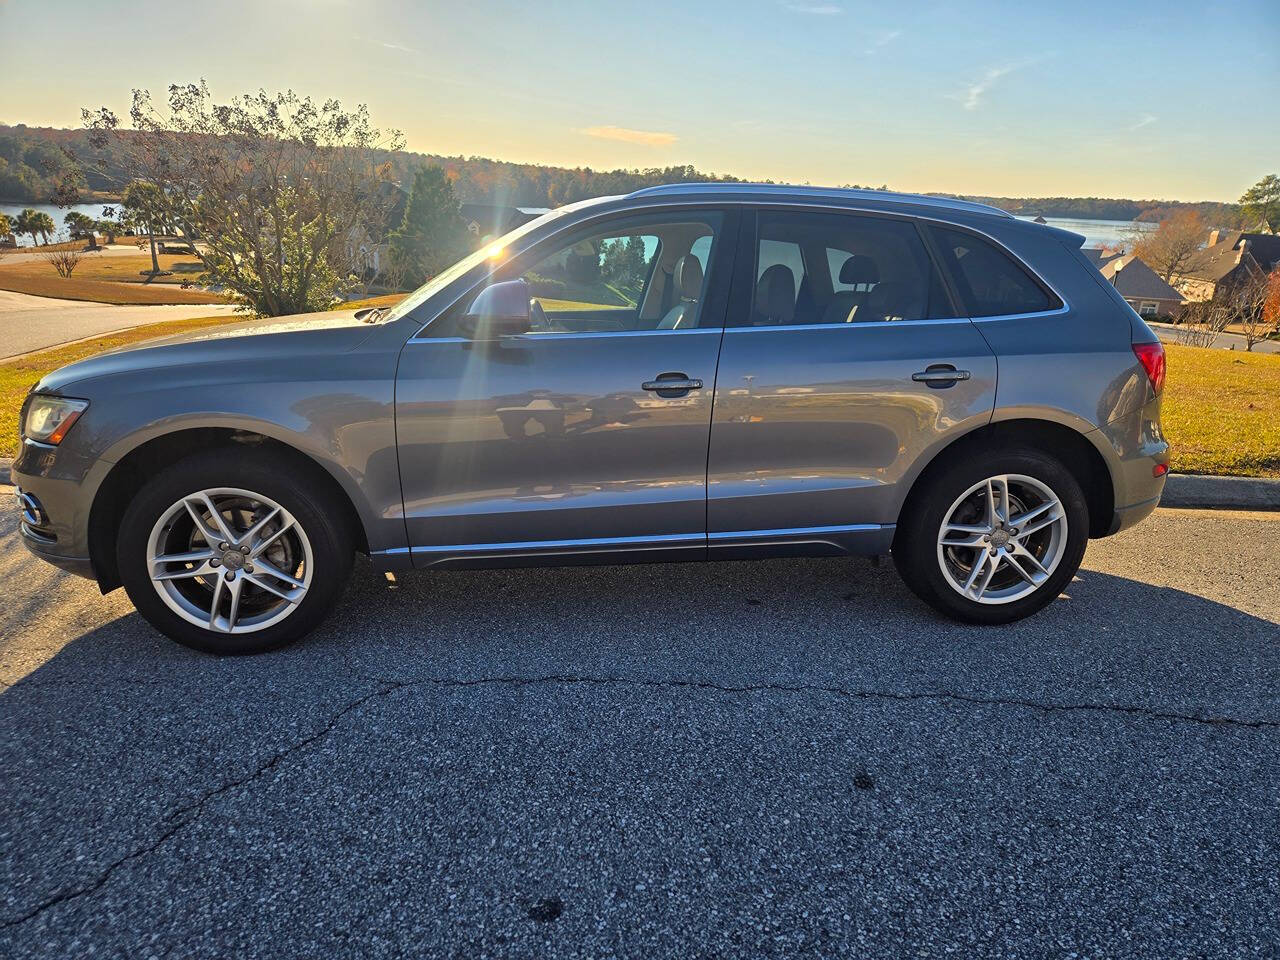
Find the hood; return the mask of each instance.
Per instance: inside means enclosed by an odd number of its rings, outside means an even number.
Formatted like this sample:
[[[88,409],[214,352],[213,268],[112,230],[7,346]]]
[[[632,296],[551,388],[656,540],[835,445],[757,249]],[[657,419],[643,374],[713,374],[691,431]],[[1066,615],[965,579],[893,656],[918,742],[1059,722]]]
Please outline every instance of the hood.
[[[226,363],[238,360],[296,362],[310,355],[341,353],[353,349],[366,339],[376,327],[356,319],[353,311],[335,311],[278,318],[259,319],[213,326],[140,343],[100,354],[65,366],[45,376],[34,388],[39,392],[65,393],[70,385],[84,381],[123,374],[144,373],[164,367]]]

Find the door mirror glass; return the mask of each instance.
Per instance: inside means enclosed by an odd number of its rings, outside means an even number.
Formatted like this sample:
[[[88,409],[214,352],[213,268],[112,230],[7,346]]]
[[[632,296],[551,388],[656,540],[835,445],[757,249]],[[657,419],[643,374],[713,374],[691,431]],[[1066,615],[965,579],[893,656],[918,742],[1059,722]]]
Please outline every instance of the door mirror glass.
[[[459,322],[462,336],[478,340],[493,339],[527,333],[531,328],[530,300],[531,296],[528,283],[522,278],[491,285],[480,292]]]

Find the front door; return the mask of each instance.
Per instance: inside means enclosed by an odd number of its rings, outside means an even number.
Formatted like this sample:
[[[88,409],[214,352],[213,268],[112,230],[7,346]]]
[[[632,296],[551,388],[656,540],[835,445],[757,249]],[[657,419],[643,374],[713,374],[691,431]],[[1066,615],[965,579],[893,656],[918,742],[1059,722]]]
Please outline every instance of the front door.
[[[711,552],[736,556],[784,546],[786,552],[881,552],[889,547],[905,483],[922,457],[990,418],[994,406],[996,359],[975,325],[958,314],[915,224],[909,220],[853,214],[761,211],[754,232],[747,229],[739,260],[755,269],[739,269],[720,360],[709,458],[708,525]]]
[[[606,557],[620,553],[657,559],[706,551],[706,465],[713,391],[733,249],[732,215],[702,209],[664,214],[626,215],[582,225],[547,239],[495,273],[494,282],[523,277],[534,296],[532,331],[518,335],[476,340],[463,335],[466,303],[438,318],[406,345],[399,365],[396,400],[397,434],[408,538],[416,565],[462,562]]]

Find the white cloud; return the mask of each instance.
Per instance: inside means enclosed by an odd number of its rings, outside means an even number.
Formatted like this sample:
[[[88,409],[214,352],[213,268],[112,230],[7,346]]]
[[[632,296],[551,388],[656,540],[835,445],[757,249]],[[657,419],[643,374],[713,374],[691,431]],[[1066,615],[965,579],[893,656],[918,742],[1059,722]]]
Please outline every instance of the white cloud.
[[[981,79],[969,85],[961,96],[955,97],[961,100],[964,109],[972,111],[980,106],[985,95],[996,83],[999,79],[1016,69],[1011,66],[1002,66],[988,69]]]
[[[790,12],[809,15],[828,16],[840,15],[844,12],[843,8],[837,4],[825,3],[804,3],[786,2],[781,5]]]
[[[381,45],[383,48],[399,52],[415,55],[420,55],[420,51],[402,44],[383,41]]]
[[[584,129],[579,132],[587,136],[602,139],[612,140],[648,146],[666,146],[675,142],[679,139],[674,133],[638,130],[611,125],[602,125]]]
[[[989,68],[981,78],[969,84],[963,91],[946,95],[951,99],[959,101],[965,110],[976,110],[983,102],[989,91],[1004,77],[1014,72],[1053,57],[1054,52]]]
[[[1145,114],[1129,128],[1132,132],[1154,123],[1158,120],[1158,117],[1149,113]]]
[[[896,29],[882,32],[872,41],[870,46],[866,50],[867,55],[874,55],[881,49],[903,35],[903,30]]]

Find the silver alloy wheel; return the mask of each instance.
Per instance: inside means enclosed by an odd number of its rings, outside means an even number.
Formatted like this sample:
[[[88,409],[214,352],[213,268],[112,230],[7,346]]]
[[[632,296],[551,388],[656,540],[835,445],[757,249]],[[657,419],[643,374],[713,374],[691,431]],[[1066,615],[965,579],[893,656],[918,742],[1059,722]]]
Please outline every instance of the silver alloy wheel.
[[[279,504],[260,494],[238,488],[211,488],[187,495],[163,512],[151,531],[146,552],[148,575],[167,606],[187,621],[213,632],[246,633],[262,630],[283,620],[299,605],[311,583],[314,565],[311,545],[300,523]]]
[[[937,557],[946,581],[962,596],[981,604],[1001,604],[1016,601],[1036,591],[1054,573],[1065,551],[1068,531],[1066,513],[1058,497],[1041,481],[1022,474],[993,476],[970,487],[948,509],[937,538]]]

